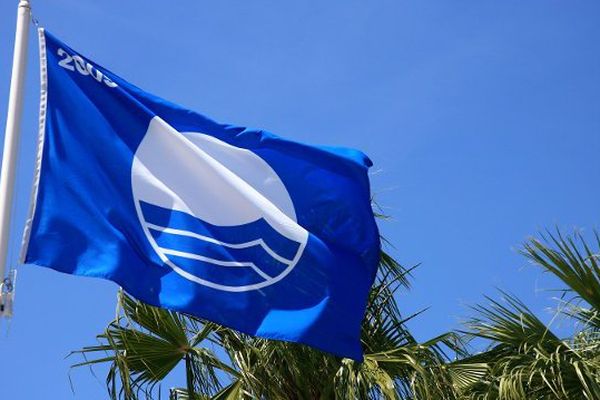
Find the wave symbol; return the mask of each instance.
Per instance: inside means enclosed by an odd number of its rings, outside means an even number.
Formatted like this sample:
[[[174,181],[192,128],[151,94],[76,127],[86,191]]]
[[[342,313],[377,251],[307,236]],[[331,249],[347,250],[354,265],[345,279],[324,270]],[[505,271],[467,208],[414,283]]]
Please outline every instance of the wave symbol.
[[[273,280],[293,264],[301,244],[290,240],[276,231],[263,219],[236,227],[221,227],[210,224],[187,213],[163,208],[140,201],[145,227],[149,232],[158,253],[163,255],[170,263],[199,279],[216,285],[240,287],[259,284]]]

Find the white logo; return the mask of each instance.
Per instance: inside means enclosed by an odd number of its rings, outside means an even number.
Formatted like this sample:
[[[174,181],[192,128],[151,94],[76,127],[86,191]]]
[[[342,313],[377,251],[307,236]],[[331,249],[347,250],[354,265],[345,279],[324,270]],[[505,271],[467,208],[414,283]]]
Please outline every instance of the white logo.
[[[199,284],[223,291],[240,292],[260,289],[278,282],[291,272],[301,257],[308,239],[308,232],[297,223],[293,204],[283,183],[273,169],[261,158],[251,151],[233,146],[206,134],[191,132],[180,133],[158,117],[154,117],[134,157],[132,169],[132,190],[138,217],[148,240],[160,259],[182,277]]]

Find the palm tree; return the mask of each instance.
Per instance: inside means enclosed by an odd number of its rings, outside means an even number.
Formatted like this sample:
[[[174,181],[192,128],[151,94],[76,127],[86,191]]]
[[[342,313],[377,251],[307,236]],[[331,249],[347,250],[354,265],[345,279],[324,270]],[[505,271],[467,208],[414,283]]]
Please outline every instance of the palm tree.
[[[467,322],[465,331],[443,335],[419,344],[406,328],[406,322],[419,313],[403,319],[393,298],[397,290],[409,288],[408,277],[411,271],[403,268],[386,253],[382,253],[379,274],[370,295],[361,333],[366,359],[361,363],[328,355],[301,345],[254,338],[191,316],[152,307],[139,302],[123,293],[119,295],[121,313],[98,338],[101,344],[78,351],[87,359],[77,366],[108,363],[110,367],[106,380],[111,399],[149,398],[160,393],[159,382],[180,363],[185,366],[185,385],[170,391],[171,400],[196,399],[408,399],[461,400],[600,399],[600,237],[596,234],[594,251],[579,233],[566,238],[559,233],[525,242],[522,253],[536,265],[560,279],[563,285],[557,316],[574,322],[576,328],[570,337],[562,338],[543,322],[521,301],[513,295],[503,292],[504,302],[487,297],[490,305],[473,307],[475,315]],[[462,342],[474,338],[489,341],[489,349],[477,354],[466,354]],[[451,361],[442,349],[448,350],[459,359]]]
[[[185,384],[169,391],[171,400],[196,399],[284,399],[288,400],[341,399],[455,399],[451,376],[443,365],[449,359],[441,349],[460,350],[455,334],[445,334],[424,343],[418,343],[404,324],[416,315],[406,318],[401,317],[394,296],[397,290],[409,287],[408,277],[411,271],[404,268],[382,251],[378,277],[370,293],[367,311],[362,326],[362,341],[366,356],[362,363],[329,355],[302,345],[254,338],[192,316],[148,306],[123,293],[119,294],[120,314],[98,337],[100,344],[77,351],[86,358],[79,366],[106,363],[110,365],[106,380],[110,399],[127,399],[150,398],[160,394],[160,383],[179,363],[185,367]]]
[[[517,297],[503,292],[504,302],[489,299],[490,305],[474,307],[475,316],[468,321],[466,334],[491,342],[488,350],[448,365],[460,398],[469,399],[494,400],[557,399],[582,400],[600,399],[600,267],[599,260],[600,238],[595,234],[595,251],[588,245],[580,233],[566,238],[558,232],[554,235],[550,234],[540,240],[530,238],[521,252],[536,265],[557,277],[565,284],[556,316],[573,321],[576,328],[571,337],[561,338],[546,325]]]

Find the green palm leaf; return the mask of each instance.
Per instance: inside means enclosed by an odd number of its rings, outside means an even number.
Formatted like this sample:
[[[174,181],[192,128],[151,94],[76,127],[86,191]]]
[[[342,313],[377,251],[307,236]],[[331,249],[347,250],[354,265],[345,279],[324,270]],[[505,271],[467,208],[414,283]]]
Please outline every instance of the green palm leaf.
[[[567,315],[578,319],[582,324],[572,338],[560,338],[547,326],[522,302],[516,297],[503,292],[504,302],[499,302],[488,297],[489,305],[473,307],[476,315],[467,322],[467,334],[490,342],[490,350],[458,361],[448,366],[456,388],[464,399],[504,399],[508,400],[547,399],[591,400],[600,398],[600,346],[597,317],[600,303],[600,275],[597,260],[597,252],[592,251],[581,235],[577,234],[573,237],[565,237],[558,233],[542,240],[532,239],[525,244],[523,253],[537,265],[558,277],[566,286],[560,290],[565,293],[570,310]],[[600,247],[597,234],[596,243]]]
[[[600,330],[600,265],[599,261],[600,253],[600,237],[595,231],[595,249],[594,251],[579,232],[572,237],[565,237],[558,231],[556,235],[549,233],[544,240],[532,239],[524,246],[522,253],[543,269],[559,278],[566,286],[565,291],[572,296],[569,302],[570,315],[577,318],[585,324],[590,324]],[[555,248],[550,247],[552,244]]]

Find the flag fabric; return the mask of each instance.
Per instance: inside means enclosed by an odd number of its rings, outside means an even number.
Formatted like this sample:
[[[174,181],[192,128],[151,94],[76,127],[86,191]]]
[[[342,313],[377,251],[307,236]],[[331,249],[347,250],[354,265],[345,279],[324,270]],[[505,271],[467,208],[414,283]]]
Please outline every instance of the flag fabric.
[[[114,281],[136,298],[151,305],[188,313],[258,337],[303,343],[336,355],[361,360],[360,329],[369,291],[376,274],[381,245],[370,202],[368,171],[372,161],[357,150],[303,145],[263,131],[216,123],[204,116],[142,91],[75,51],[41,28],[39,32],[42,82],[39,144],[30,215],[24,234],[22,261],[76,275],[98,277]]]

